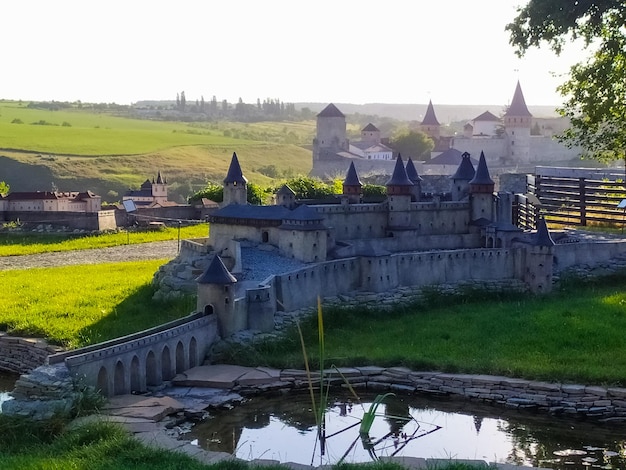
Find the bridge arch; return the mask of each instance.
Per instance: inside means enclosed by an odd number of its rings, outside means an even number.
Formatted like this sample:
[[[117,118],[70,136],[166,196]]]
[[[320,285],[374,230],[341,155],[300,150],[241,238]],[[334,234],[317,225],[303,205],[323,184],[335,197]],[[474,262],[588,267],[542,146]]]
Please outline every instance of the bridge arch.
[[[189,346],[189,368],[197,367],[198,363],[198,351],[197,342],[196,338],[192,336]]]
[[[139,358],[135,354],[131,360],[130,369],[130,392],[141,392],[145,390],[145,388],[141,383],[141,379]]]
[[[115,395],[120,395],[126,393],[125,374],[125,370],[124,365],[121,360],[118,360],[115,366],[114,379],[113,389]]]
[[[97,380],[97,389],[107,398],[110,394],[109,389],[109,385],[108,372],[105,366],[101,366],[98,373]]]
[[[176,374],[182,373],[186,369],[185,364],[185,354],[184,347],[182,341],[178,341],[176,348],[175,360],[176,366],[175,370]]]
[[[146,360],[146,384],[149,386],[154,386],[158,385],[160,381],[158,375],[158,371],[156,359],[154,352],[150,350],[147,355]]]
[[[163,348],[161,358],[161,370],[162,380],[171,380],[173,377],[171,356],[170,349],[166,344]]]

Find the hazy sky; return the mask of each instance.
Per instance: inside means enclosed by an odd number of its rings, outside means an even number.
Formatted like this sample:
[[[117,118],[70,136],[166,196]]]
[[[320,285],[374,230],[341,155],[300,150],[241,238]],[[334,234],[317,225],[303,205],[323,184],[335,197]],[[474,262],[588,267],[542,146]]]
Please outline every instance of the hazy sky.
[[[147,99],[174,99],[177,92],[184,90],[188,101],[215,96],[220,100],[253,102],[270,96],[287,102],[424,103],[431,99],[437,104],[508,104],[519,78],[528,105],[557,105],[561,101],[554,88],[563,80],[551,74],[566,72],[571,64],[581,58],[581,52],[572,48],[560,59],[548,50],[534,51],[521,60],[515,56],[503,27],[515,17],[515,7],[526,0],[207,0],[55,0],[1,0],[0,5],[0,98],[130,103]]]

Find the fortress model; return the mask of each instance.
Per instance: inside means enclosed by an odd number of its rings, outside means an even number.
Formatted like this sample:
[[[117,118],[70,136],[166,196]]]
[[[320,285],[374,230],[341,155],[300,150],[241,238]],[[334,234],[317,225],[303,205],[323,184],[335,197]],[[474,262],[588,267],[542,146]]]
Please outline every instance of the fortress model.
[[[538,232],[524,232],[512,223],[513,193],[495,192],[485,158],[481,153],[476,170],[472,165],[469,154],[465,154],[455,174],[450,177],[450,190],[446,193],[426,195],[421,192],[420,179],[410,158],[405,164],[400,156],[396,159],[393,174],[386,185],[387,197],[378,202],[363,202],[361,184],[354,165],[350,165],[343,183],[343,193],[333,201],[304,202],[296,200],[294,192],[285,185],[278,191],[274,205],[258,206],[246,204],[247,183],[237,157],[234,153],[224,184],[224,203],[210,218],[210,238],[184,241],[177,259],[161,267],[154,280],[158,297],[197,289],[197,311],[217,315],[221,336],[227,336],[245,329],[268,331],[274,330],[274,317],[277,311],[288,312],[315,305],[318,297],[334,297],[359,293],[388,293],[398,289],[468,282],[511,281],[511,285],[525,285],[528,291],[537,293],[551,291],[553,272],[581,264],[594,264],[620,255],[626,248],[621,240],[603,245],[583,243],[555,243],[541,219]],[[245,263],[251,252],[266,257],[259,272]],[[297,264],[285,269],[285,261]]]

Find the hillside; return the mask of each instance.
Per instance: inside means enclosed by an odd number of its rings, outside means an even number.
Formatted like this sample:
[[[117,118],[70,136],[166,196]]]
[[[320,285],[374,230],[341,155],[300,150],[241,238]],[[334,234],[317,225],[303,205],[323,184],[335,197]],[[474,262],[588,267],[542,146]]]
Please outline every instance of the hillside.
[[[21,103],[0,101],[0,181],[6,181],[13,191],[58,190],[90,190],[100,195],[107,201],[119,201],[127,188],[137,188],[147,178],[153,178],[159,170],[169,180],[171,192],[180,200],[203,187],[207,181],[221,181],[226,173],[232,153],[237,153],[250,181],[261,185],[270,183],[274,177],[308,174],[312,166],[310,150],[306,148],[311,142],[315,127],[314,122],[265,122],[250,124],[231,122],[186,123],[130,119],[106,113],[75,109],[55,111],[28,108]]]

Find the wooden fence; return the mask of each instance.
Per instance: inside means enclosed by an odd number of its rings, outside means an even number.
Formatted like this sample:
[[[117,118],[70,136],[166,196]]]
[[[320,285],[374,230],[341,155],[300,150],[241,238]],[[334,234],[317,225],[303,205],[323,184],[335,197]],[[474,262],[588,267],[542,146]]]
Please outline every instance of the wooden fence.
[[[516,195],[515,219],[521,228],[530,229],[536,228],[537,217],[545,217],[550,224],[585,226],[596,224],[622,225],[626,220],[626,209],[618,207],[622,201],[626,199],[626,184],[621,180],[604,180],[579,177],[544,175],[527,175],[527,191],[525,195]]]

